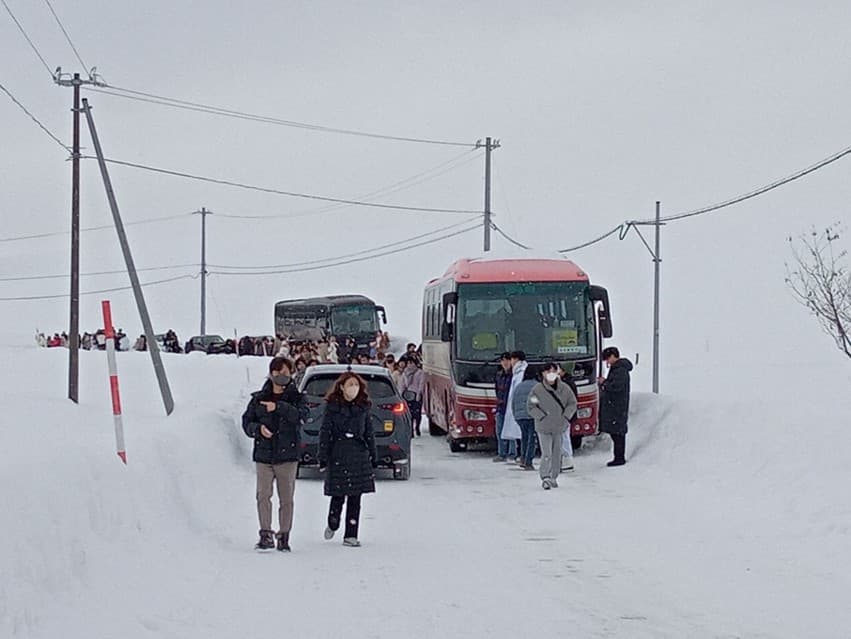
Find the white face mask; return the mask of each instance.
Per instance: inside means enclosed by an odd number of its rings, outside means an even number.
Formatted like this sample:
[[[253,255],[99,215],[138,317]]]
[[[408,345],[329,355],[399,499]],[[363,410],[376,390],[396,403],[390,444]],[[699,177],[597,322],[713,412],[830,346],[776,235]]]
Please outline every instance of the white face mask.
[[[553,383],[557,380],[559,376],[557,372],[549,372],[545,374],[545,380],[552,384]]]

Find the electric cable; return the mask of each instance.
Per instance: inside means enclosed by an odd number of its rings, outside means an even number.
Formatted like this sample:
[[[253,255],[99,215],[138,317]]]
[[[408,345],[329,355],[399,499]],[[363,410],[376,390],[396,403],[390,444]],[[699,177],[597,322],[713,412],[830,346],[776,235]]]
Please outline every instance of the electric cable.
[[[37,296],[0,297],[0,302],[7,301],[30,301],[60,299],[70,297],[70,293],[55,295]],[[200,276],[197,274],[192,275],[186,274],[181,276],[141,283],[140,286],[144,288],[151,286],[173,282],[185,279],[196,279]],[[79,294],[82,296],[131,290],[133,286],[124,286],[104,289],[80,292]]]
[[[46,4],[61,30],[74,53],[80,63],[89,76],[91,78],[91,74],[89,68],[82,59],[77,49],[60,19],[54,9],[49,0],[45,0]]]
[[[260,122],[313,131],[381,139],[385,140],[446,146],[475,147],[475,143],[390,135],[358,130],[333,127],[262,115],[230,109],[143,92],[111,85],[104,88],[98,88],[86,87],[87,90],[117,97],[151,103],[169,107],[240,119]]]
[[[66,235],[70,234],[70,231],[55,231],[49,232],[11,237],[0,238],[0,243],[5,242],[19,241]],[[159,222],[181,218],[189,218],[191,214],[178,214],[143,220],[124,222],[124,226],[129,226],[146,224]],[[110,229],[115,229],[114,224],[82,228],[79,231],[85,232]]]
[[[50,67],[46,62],[44,58],[27,33],[10,8],[5,0],[0,0],[6,9],[6,10],[16,25],[51,77],[54,78],[54,74]]]
[[[334,257],[286,264],[255,266],[208,264],[208,268],[218,268],[232,270],[264,270],[305,266],[329,262],[334,262],[343,259],[363,255],[409,243],[432,235],[464,226],[472,222],[472,218],[464,221],[443,227],[421,234],[386,244],[359,251],[352,253],[340,255]]]
[[[744,194],[713,205],[686,212],[660,217],[660,222],[668,222],[697,216],[722,209],[758,196],[810,174],[851,154],[851,146],[830,156],[804,169],[798,171],[786,177]],[[656,219],[632,221],[632,224],[641,225],[656,225]]]
[[[496,223],[491,222],[491,228],[508,241],[518,247],[525,250],[532,250],[531,247],[525,245],[516,240],[511,237],[495,224]]]
[[[71,277],[67,272],[62,274],[40,275],[0,277],[0,282],[23,281],[30,281],[54,279],[59,279]],[[135,270],[139,272],[170,270],[181,268],[196,267],[200,268],[200,264],[178,264],[174,265],[152,267],[138,268]],[[80,273],[80,277],[99,276],[105,275],[126,274],[128,270],[122,269]]]
[[[0,88],[12,101],[16,105],[27,115],[32,119],[35,124],[53,140],[68,152],[71,152],[71,147],[64,143],[54,134],[19,101],[5,86],[0,83]]]
[[[333,263],[306,267],[280,270],[255,272],[227,272],[211,271],[210,275],[234,275],[238,276],[255,275],[272,275],[320,270],[362,262],[404,252],[412,249],[431,244],[464,234],[474,230],[480,230],[481,225],[477,223],[476,225],[471,227],[404,247],[402,247],[380,253]]]
[[[447,173],[476,159],[479,154],[475,150],[465,152],[453,159],[440,164],[426,171],[421,172],[410,177],[362,195],[358,196],[357,200],[362,200],[376,196],[384,196],[420,185]],[[288,219],[324,214],[347,208],[350,204],[334,204],[310,209],[282,214],[256,215],[217,213],[218,217],[230,219],[259,219],[263,220]],[[471,153],[472,157],[464,157]]]
[[[415,212],[478,214],[478,210],[410,206],[361,201],[288,191],[266,187],[262,187],[234,181],[208,177],[141,164],[106,158],[105,162],[113,164],[171,176],[255,191],[297,198],[345,204],[370,208],[376,208]],[[81,156],[85,159],[95,159],[95,156]]]

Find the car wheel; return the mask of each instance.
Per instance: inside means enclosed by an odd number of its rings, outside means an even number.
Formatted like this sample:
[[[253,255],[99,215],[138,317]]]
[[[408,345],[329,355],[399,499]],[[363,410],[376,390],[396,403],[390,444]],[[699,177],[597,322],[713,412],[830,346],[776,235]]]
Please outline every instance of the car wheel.
[[[466,447],[463,443],[461,443],[456,440],[449,438],[449,444],[451,452],[456,453],[464,451]]]
[[[576,436],[572,435],[570,438],[571,446],[574,451],[579,450],[582,445],[583,436],[581,435]]]

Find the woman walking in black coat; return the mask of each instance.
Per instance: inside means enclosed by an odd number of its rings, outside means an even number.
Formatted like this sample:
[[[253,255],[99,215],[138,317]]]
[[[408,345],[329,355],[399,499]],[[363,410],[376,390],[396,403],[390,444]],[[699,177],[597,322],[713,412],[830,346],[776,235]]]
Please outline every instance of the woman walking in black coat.
[[[347,546],[359,547],[358,530],[362,494],[375,492],[374,470],[377,466],[377,455],[373,429],[370,420],[370,402],[365,381],[355,373],[346,372],[337,379],[326,397],[326,407],[320,432],[319,455],[320,472],[325,472],[324,494],[331,497],[325,539],[331,539],[340,525],[343,506],[346,501],[346,523],[343,543]]]

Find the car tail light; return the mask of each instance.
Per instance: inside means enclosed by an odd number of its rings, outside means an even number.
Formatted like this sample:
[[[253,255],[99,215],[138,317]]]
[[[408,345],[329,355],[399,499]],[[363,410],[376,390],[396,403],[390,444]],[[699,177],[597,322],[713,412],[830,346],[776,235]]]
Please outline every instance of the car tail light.
[[[404,402],[392,404],[382,404],[378,406],[383,410],[391,411],[395,414],[405,414],[406,406]]]

